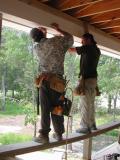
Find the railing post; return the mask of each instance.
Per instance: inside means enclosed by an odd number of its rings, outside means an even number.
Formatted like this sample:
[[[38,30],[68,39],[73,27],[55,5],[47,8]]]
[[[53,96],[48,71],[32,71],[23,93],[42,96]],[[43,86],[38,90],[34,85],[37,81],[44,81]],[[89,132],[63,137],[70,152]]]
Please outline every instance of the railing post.
[[[91,138],[84,140],[83,145],[83,159],[87,160],[91,160],[92,146],[92,138]]]

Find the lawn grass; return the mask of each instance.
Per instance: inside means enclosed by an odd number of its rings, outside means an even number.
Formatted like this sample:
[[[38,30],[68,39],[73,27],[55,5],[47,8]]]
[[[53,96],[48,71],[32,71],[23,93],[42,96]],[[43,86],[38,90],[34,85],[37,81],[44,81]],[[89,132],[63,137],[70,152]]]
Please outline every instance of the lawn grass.
[[[8,101],[6,101],[6,106],[5,111],[0,111],[0,117],[7,116],[9,115],[10,116],[23,115],[24,113],[24,105],[20,104],[16,102]]]
[[[1,145],[14,144],[16,143],[28,141],[32,139],[33,138],[29,135],[27,135],[12,133],[7,133],[3,134],[0,134],[0,143]]]

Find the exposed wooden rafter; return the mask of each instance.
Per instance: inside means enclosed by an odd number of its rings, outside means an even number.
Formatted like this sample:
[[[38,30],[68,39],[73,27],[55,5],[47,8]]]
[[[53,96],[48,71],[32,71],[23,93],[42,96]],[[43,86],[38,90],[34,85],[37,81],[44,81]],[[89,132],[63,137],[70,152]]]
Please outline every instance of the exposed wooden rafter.
[[[120,38],[120,33],[112,33],[114,34],[110,34],[113,35]]]
[[[104,22],[94,24],[95,27],[96,25],[96,27],[104,30],[105,29],[113,28],[120,27],[120,19],[116,20],[115,20]]]
[[[75,12],[73,16],[75,16],[77,18],[85,17],[94,15],[102,13],[109,12],[111,11],[120,9],[120,0],[103,0],[105,1],[100,1],[92,5],[91,5],[85,9],[81,11],[82,10],[77,9],[79,10]]]
[[[98,26],[102,29],[104,29],[113,28],[120,27],[120,19],[116,19],[118,20],[114,20],[103,24],[104,25]]]
[[[120,38],[120,33],[113,33],[110,35],[117,37],[119,40]]]
[[[93,4],[99,1],[104,1],[102,0],[93,0],[95,1],[91,0],[67,0],[63,1],[59,0],[60,1],[57,0],[55,4],[55,7],[63,11],[75,8],[88,5]]]
[[[49,1],[47,4],[53,7],[63,11],[67,14],[75,17],[93,25],[98,28],[108,33],[111,34],[111,32],[109,33],[109,29],[114,28],[118,28],[120,25],[120,0],[58,0],[21,0],[21,1],[38,8],[41,4],[41,2],[44,3],[45,1]]]
[[[116,27],[116,28],[104,29],[105,31],[111,33],[109,34],[113,33],[111,34],[116,33],[120,33],[120,27]]]
[[[119,10],[111,11],[107,13],[105,13],[95,16],[87,17],[87,20],[90,21],[91,24],[94,24],[103,22],[107,22],[115,20],[119,20],[120,18],[120,8]]]
[[[72,16],[74,12],[75,13],[78,9],[76,8],[72,8],[74,9],[66,10],[63,12],[66,13]],[[79,9],[82,10],[88,6],[89,5],[83,5],[85,6],[80,6]]]

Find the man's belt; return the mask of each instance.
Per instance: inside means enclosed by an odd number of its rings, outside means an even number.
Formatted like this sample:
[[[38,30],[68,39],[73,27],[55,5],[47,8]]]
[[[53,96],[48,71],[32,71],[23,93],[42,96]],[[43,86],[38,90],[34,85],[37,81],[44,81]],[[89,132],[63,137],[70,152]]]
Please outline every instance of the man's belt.
[[[65,90],[66,85],[66,81],[67,80],[63,79],[64,78],[60,75],[49,73],[43,73],[39,75],[35,80],[35,84],[37,88],[40,88],[42,84],[43,80],[45,80],[49,82],[50,84],[50,88],[58,92],[63,93]]]

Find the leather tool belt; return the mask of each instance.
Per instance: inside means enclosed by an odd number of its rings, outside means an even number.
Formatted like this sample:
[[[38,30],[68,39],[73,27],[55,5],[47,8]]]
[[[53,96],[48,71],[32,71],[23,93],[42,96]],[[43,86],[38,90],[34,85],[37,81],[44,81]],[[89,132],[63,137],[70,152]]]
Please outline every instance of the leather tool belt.
[[[75,86],[74,92],[73,92],[75,96],[80,96],[85,95],[85,81],[83,77],[81,76],[76,87]]]
[[[50,88],[58,92],[63,93],[65,90],[66,84],[66,80],[61,77],[60,76],[56,74],[47,73],[43,73],[39,75],[35,80],[35,84],[37,88],[40,88],[42,84],[43,80],[45,80],[49,82],[50,84]]]

